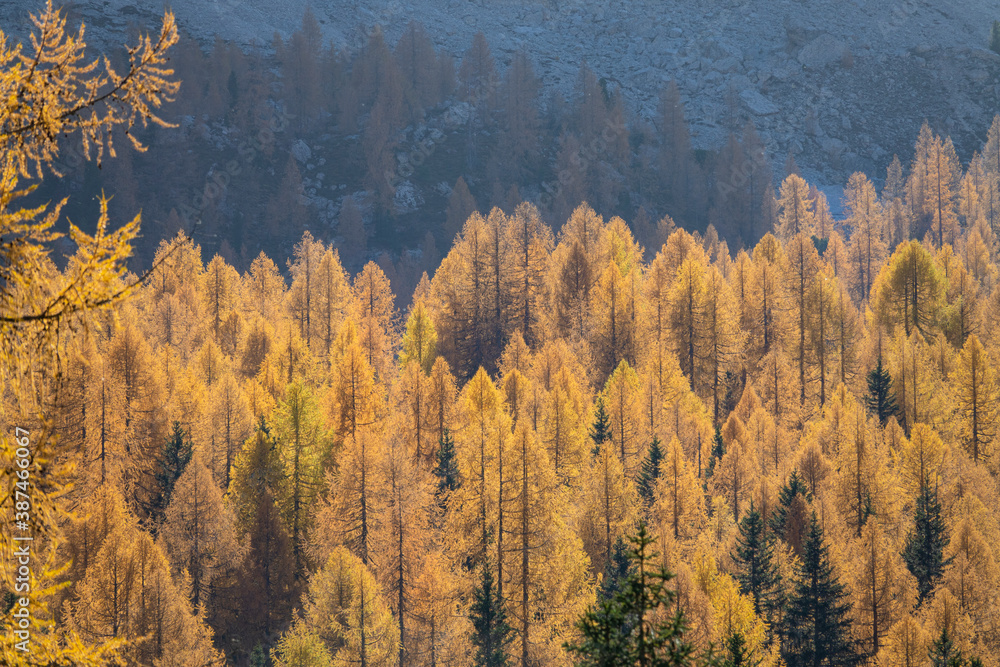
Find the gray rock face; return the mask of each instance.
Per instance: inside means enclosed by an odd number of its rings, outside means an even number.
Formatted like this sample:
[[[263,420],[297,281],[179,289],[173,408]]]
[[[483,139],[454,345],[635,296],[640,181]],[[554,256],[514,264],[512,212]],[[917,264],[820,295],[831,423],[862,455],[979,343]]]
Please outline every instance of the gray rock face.
[[[937,132],[950,132],[962,160],[970,158],[1000,106],[1000,56],[986,49],[991,22],[1000,17],[996,0],[962,0],[945,6],[935,0],[714,0],[706,4],[680,0],[281,0],[170,0],[181,28],[210,48],[215,34],[245,46],[254,41],[268,50],[275,32],[286,38],[299,27],[306,7],[311,7],[327,42],[351,55],[359,52],[375,25],[381,26],[388,42],[394,44],[411,20],[418,20],[441,49],[460,59],[477,31],[485,33],[501,74],[518,48],[526,50],[547,92],[557,91],[570,100],[574,98],[578,67],[584,61],[598,76],[619,83],[627,105],[646,121],[655,118],[661,88],[672,79],[679,85],[696,148],[718,149],[728,133],[717,126],[727,112],[728,90],[738,91],[741,120],[753,119],[778,168],[790,150],[801,167],[826,168],[830,153],[859,156],[860,167],[876,178],[885,174],[886,161],[896,152],[906,162],[924,117]],[[97,49],[119,53],[132,24],[155,30],[163,9],[163,0],[74,0],[70,22],[86,24],[88,43]],[[41,9],[45,0],[0,0],[0,27],[14,39],[25,40],[30,29],[29,12]],[[304,166],[311,158],[304,145],[296,157]],[[853,68],[841,67],[846,51],[853,53]],[[858,137],[864,131],[879,155]],[[845,179],[847,174],[827,174],[830,178]]]
[[[740,92],[740,97],[744,102],[749,110],[755,115],[760,116],[766,116],[778,113],[781,110],[773,103],[754,89],[747,89]]]
[[[311,151],[307,144],[303,140],[299,139],[291,146],[291,153],[296,160],[301,163],[305,163],[311,158]]]
[[[823,34],[805,45],[799,53],[797,59],[805,67],[812,69],[821,69],[835,63],[839,64],[843,57],[847,48],[845,43],[828,34]]]

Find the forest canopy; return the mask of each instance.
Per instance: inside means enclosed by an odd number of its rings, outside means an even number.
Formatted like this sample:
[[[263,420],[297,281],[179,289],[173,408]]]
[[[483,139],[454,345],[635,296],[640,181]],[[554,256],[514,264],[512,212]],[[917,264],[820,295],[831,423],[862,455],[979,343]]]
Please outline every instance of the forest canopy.
[[[71,183],[50,171],[59,158],[58,132],[106,147],[114,131],[148,119],[178,90],[164,55],[178,37],[168,12],[159,39],[144,39],[130,60],[134,77],[76,67],[81,50],[50,6],[39,18],[41,61],[62,72],[37,83],[8,51],[0,84],[40,102],[30,116],[23,105],[4,111],[3,288],[0,295],[4,475],[17,480],[15,426],[32,433],[36,556],[32,664],[82,664],[418,667],[548,667],[637,655],[629,664],[674,664],[713,652],[720,664],[799,665],[998,664],[1000,592],[1000,453],[998,447],[1000,116],[979,153],[963,166],[949,140],[923,126],[909,168],[893,160],[881,189],[859,172],[845,184],[845,219],[834,220],[823,194],[793,170],[780,183],[750,186],[759,198],[716,211],[719,228],[599,214],[584,184],[555,210],[519,199],[481,211],[463,181],[441,224],[452,234],[442,256],[404,293],[379,261],[359,262],[358,246],[298,223],[295,196],[268,210],[263,221],[297,234],[287,254],[260,251],[241,267],[182,231],[159,242],[144,275],[126,272],[140,219],[108,232],[107,199],[101,199],[96,237],[70,226],[78,251],[61,269],[54,260],[51,234],[62,209],[14,209],[22,178]],[[4,655],[9,664],[25,664],[12,642],[16,620],[13,570],[3,570]],[[477,39],[458,76],[470,92],[492,76],[485,42]],[[705,175],[691,161],[664,181],[674,194],[706,191]],[[366,124],[400,108],[364,87],[377,101]],[[532,153],[510,129],[500,143],[510,155]],[[283,52],[310,51],[308,22]],[[345,219],[364,241],[363,215],[346,204]],[[84,92],[83,80],[119,91],[108,97]],[[312,122],[308,106],[292,114],[301,132]],[[2,547],[13,550],[13,521],[4,519]],[[17,512],[14,492],[4,489],[5,516]],[[409,74],[438,82],[441,68]],[[235,93],[230,113],[251,113]],[[580,117],[581,127],[599,128],[602,119]],[[613,95],[595,108],[613,112]],[[413,28],[413,53],[424,43]],[[308,105],[308,87],[293,98]]]

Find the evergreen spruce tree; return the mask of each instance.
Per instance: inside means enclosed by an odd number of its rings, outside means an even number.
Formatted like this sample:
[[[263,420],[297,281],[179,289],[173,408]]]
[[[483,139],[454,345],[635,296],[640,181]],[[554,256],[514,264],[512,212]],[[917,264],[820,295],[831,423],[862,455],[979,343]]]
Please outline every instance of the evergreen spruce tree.
[[[470,609],[470,619],[473,625],[472,642],[476,649],[473,664],[477,667],[506,667],[508,663],[508,646],[514,638],[512,629],[508,622],[502,600],[498,597],[492,572],[487,562],[482,565],[482,575],[480,584],[474,589],[473,602]]]
[[[251,653],[249,659],[250,667],[267,667],[268,663],[267,656],[263,648],[262,644],[258,642]]]
[[[157,460],[157,470],[154,477],[155,483],[152,499],[149,505],[149,517],[151,532],[155,532],[162,520],[176,483],[184,471],[193,454],[193,446],[188,435],[181,426],[179,421],[174,421],[172,432],[165,442],[161,456]]]
[[[868,373],[868,392],[864,399],[866,405],[870,413],[878,417],[880,425],[884,427],[889,417],[898,415],[899,409],[892,388],[893,380],[888,371],[883,367],[881,357],[879,357],[877,366]]]
[[[655,499],[655,493],[657,481],[661,473],[660,465],[664,455],[658,437],[654,436],[642,463],[637,483],[637,490],[646,508],[651,507]]]
[[[956,648],[948,632],[947,624],[945,624],[939,637],[935,639],[928,653],[931,660],[932,667],[961,667],[965,662],[962,656],[961,651]]]
[[[724,643],[725,655],[719,663],[719,667],[757,667],[762,664],[763,658],[755,658],[753,651],[749,648],[743,635],[738,630],[729,636]]]
[[[594,444],[591,455],[595,456],[598,454],[600,446],[611,438],[611,429],[610,418],[606,410],[604,403],[603,398],[599,397],[597,401],[595,419],[593,425],[589,431],[589,434]]]
[[[610,599],[600,600],[584,614],[578,624],[581,637],[579,644],[566,644],[566,649],[577,656],[576,664],[580,667],[678,667],[693,664],[693,647],[684,637],[686,622],[680,610],[665,614],[656,612],[673,608],[676,594],[668,585],[673,576],[661,565],[656,566],[657,554],[652,551],[654,539],[647,531],[645,524],[640,524],[637,535],[628,539],[632,545],[628,553],[633,569],[617,593]]]
[[[807,501],[811,501],[811,495],[805,482],[799,475],[797,470],[792,470],[787,482],[779,489],[778,504],[770,519],[769,526],[774,535],[784,536],[788,516],[788,512],[796,496],[800,496]]]
[[[620,594],[629,577],[635,572],[629,549],[624,539],[619,537],[612,548],[611,557],[606,565],[604,574],[597,592],[597,603],[615,600],[616,596]],[[625,619],[622,623],[622,633],[630,632],[629,619]],[[602,613],[603,607],[599,603],[595,610],[596,615]]]
[[[707,468],[707,477],[711,477],[714,472],[714,468],[716,464],[717,460],[721,460],[725,453],[725,448],[720,426],[716,425],[715,430],[715,434],[713,438],[713,445]]]
[[[442,507],[448,494],[460,486],[460,480],[454,440],[450,434],[449,430],[445,429],[439,442],[439,448],[436,456],[437,464],[432,473],[438,478],[437,489],[435,494]]]
[[[774,557],[773,539],[767,532],[763,518],[751,501],[750,509],[740,522],[735,552],[731,555],[737,569],[735,577],[743,592],[753,598],[755,612],[760,616],[771,617],[781,606],[780,576]]]
[[[619,537],[613,547],[610,559],[606,566],[604,576],[598,591],[598,599],[603,600],[610,600],[621,590],[623,583],[633,572],[633,566],[629,554],[629,550],[623,538]]]
[[[829,560],[828,548],[824,542],[823,534],[814,512],[810,522],[809,531],[803,546],[803,557],[797,572],[793,593],[789,602],[782,651],[788,667],[851,666],[859,664],[861,660],[857,646],[851,635],[851,605],[848,599],[849,595],[839,580]]]
[[[942,508],[935,489],[924,479],[916,503],[914,518],[914,527],[908,536],[902,555],[909,570],[917,580],[918,607],[929,597],[951,559],[944,559],[944,552],[949,542],[946,525],[941,514]]]

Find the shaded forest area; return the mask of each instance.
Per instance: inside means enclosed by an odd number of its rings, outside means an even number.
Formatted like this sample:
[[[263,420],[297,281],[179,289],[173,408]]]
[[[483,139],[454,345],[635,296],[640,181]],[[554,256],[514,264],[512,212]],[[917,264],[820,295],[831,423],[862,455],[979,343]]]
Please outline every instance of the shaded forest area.
[[[659,251],[647,254],[622,218],[605,219],[581,204],[555,234],[531,203],[469,216],[432,279],[425,274],[402,312],[384,271],[372,261],[351,277],[335,248],[304,232],[290,260],[290,284],[264,252],[241,274],[218,253],[205,265],[200,247],[182,235],[161,243],[159,268],[123,306],[97,316],[88,334],[65,339],[66,371],[44,394],[66,456],[79,462],[78,518],[65,527],[72,561],[62,615],[85,639],[131,636],[134,659],[152,661],[183,637],[181,620],[157,643],[147,639],[145,559],[152,557],[183,618],[237,664],[322,665],[462,665],[496,630],[482,619],[506,615],[500,651],[512,665],[567,664],[577,622],[588,606],[613,594],[628,569],[621,541],[644,520],[657,538],[690,630],[684,636],[700,650],[733,645],[766,665],[807,665],[816,654],[844,663],[929,664],[931,652],[974,654],[996,665],[1000,600],[997,429],[999,417],[997,244],[986,204],[996,181],[1000,122],[969,172],[946,173],[948,143],[925,128],[912,172],[880,197],[864,174],[850,178],[846,222],[830,228],[799,176],[786,177],[772,203],[777,225],[750,250],[731,254],[725,242],[672,228]]]
[[[775,192],[749,185],[730,193],[743,212],[732,247],[713,227],[689,232],[672,221],[599,215],[589,204],[568,204],[556,229],[535,204],[516,201],[485,213],[450,206],[455,233],[442,259],[400,293],[385,268],[317,235],[295,227],[287,256],[257,252],[243,269],[180,232],[154,248],[156,270],[138,280],[121,267],[138,230],[138,218],[107,237],[105,201],[95,239],[73,230],[81,251],[59,272],[41,249],[49,239],[41,212],[3,211],[34,222],[5,260],[9,290],[0,295],[5,420],[17,415],[24,430],[55,435],[52,457],[34,461],[48,563],[38,578],[57,632],[39,633],[49,647],[76,636],[66,654],[115,643],[130,664],[410,667],[571,665],[582,617],[633,580],[624,540],[645,523],[657,541],[657,562],[675,574],[660,621],[681,610],[689,623],[683,636],[699,653],[716,646],[730,665],[964,664],[958,654],[996,667],[1000,653],[1000,459],[997,452],[1000,418],[1000,242],[1000,117],[981,152],[963,169],[948,139],[922,128],[909,170],[894,160],[880,193],[864,174],[853,174],[845,188],[846,218],[835,223],[817,190],[792,172]],[[127,80],[137,99],[172,92],[161,69],[175,33],[168,13],[161,42],[147,46],[154,76]],[[48,166],[50,134],[5,154],[5,188],[20,193],[11,160],[26,155]],[[30,331],[27,318],[65,303],[76,319]],[[146,156],[170,155],[168,132],[155,131]],[[686,165],[684,193],[711,181]],[[7,574],[4,625],[15,604]],[[13,471],[11,440],[3,439],[2,460]],[[126,116],[108,116],[98,128],[124,126]],[[34,419],[14,397],[38,402]],[[123,150],[99,170],[133,159]]]
[[[395,46],[388,44],[377,29],[358,50],[323,43],[315,18],[307,12],[301,29],[285,41],[277,36],[267,53],[260,47],[244,50],[218,39],[208,51],[183,34],[170,59],[183,86],[175,101],[165,107],[164,116],[181,129],[150,128],[136,131],[153,152],[121,155],[101,166],[83,160],[77,148],[65,150],[58,164],[76,195],[67,212],[71,218],[85,220],[85,206],[103,190],[115,193],[111,213],[143,210],[146,222],[134,268],[148,267],[158,242],[183,228],[210,252],[220,252],[229,263],[244,271],[260,250],[285,257],[306,228],[327,242],[336,239],[352,271],[360,270],[367,252],[392,278],[398,292],[409,295],[424,270],[431,272],[470,212],[499,206],[509,214],[522,199],[538,203],[545,221],[556,230],[581,200],[588,200],[599,212],[632,220],[639,241],[648,247],[663,245],[656,224],[666,216],[685,228],[705,232],[710,222],[733,247],[751,247],[772,225],[765,203],[772,192],[771,159],[751,123],[744,124],[738,103],[732,99],[726,124],[735,134],[719,152],[692,150],[679,89],[673,83],[664,87],[658,119],[653,125],[629,112],[616,85],[581,66],[574,98],[544,93],[526,52],[511,55],[503,68],[480,33],[459,62],[435,49],[430,35],[413,23]]]

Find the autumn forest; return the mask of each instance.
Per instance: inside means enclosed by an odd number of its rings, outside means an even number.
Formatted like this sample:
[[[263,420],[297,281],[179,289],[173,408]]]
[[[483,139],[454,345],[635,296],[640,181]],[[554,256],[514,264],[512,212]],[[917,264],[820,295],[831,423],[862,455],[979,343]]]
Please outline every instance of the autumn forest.
[[[390,260],[359,262],[368,242],[357,210],[353,241],[302,220],[273,219],[274,235],[296,233],[285,254],[257,222],[244,232],[264,245],[258,254],[223,249],[179,222],[164,230],[110,215],[103,195],[84,230],[59,219],[65,201],[35,206],[32,191],[44,172],[46,194],[75,177],[54,172],[65,135],[81,139],[110,166],[130,152],[154,161],[172,122],[158,110],[181,94],[165,56],[179,39],[171,14],[117,72],[109,62],[89,71],[52,9],[40,15],[41,55],[0,57],[3,150],[0,210],[0,357],[5,571],[0,582],[4,664],[304,667],[552,667],[574,665],[1000,666],[1000,116],[979,151],[963,164],[950,140],[923,125],[906,168],[897,158],[877,180],[855,172],[844,186],[844,216],[834,220],[825,197],[796,171],[759,189],[761,161],[720,160],[711,170],[712,189],[688,180],[708,177],[690,152],[674,163],[666,209],[685,203],[678,215],[625,220],[605,193],[567,190],[551,206],[520,200],[480,209],[467,189],[428,230],[424,250],[448,233],[439,256],[408,280]],[[31,534],[30,594],[11,562]],[[143,262],[129,264],[141,230],[158,241]],[[17,649],[19,619],[30,610],[31,651]],[[530,154],[508,127],[496,149]],[[63,228],[74,252],[57,253]],[[740,154],[751,127],[727,149]],[[298,211],[278,202],[267,215]]]

